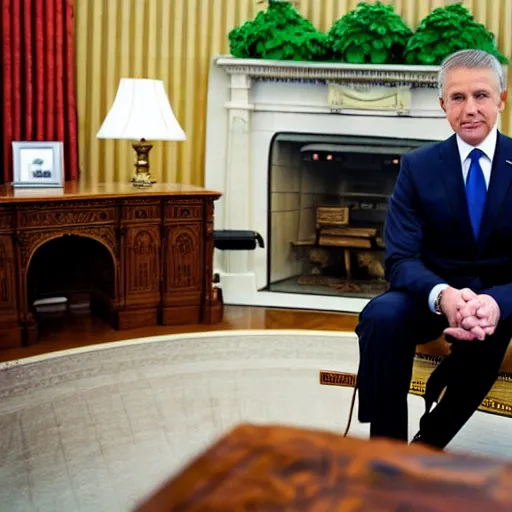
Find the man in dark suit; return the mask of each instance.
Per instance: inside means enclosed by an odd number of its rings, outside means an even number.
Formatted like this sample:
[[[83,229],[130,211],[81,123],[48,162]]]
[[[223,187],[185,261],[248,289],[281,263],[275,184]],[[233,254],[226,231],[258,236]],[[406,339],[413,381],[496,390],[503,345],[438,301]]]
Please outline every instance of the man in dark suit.
[[[512,140],[497,131],[498,116],[503,110],[506,97],[506,83],[502,67],[495,57],[483,51],[465,50],[452,55],[442,63],[439,75],[440,103],[455,134],[445,141],[420,148],[402,156],[400,172],[389,204],[385,230],[386,256],[386,274],[390,287],[388,291],[372,299],[362,312],[356,329],[360,344],[359,395],[359,421],[371,423],[371,437],[387,437],[406,441],[408,436],[407,399],[416,345],[428,342],[444,334],[451,343],[451,352],[434,372],[428,382],[426,398],[427,411],[420,421],[420,429],[414,440],[443,449],[468,420],[483,400],[495,381],[512,334],[512,203]]]

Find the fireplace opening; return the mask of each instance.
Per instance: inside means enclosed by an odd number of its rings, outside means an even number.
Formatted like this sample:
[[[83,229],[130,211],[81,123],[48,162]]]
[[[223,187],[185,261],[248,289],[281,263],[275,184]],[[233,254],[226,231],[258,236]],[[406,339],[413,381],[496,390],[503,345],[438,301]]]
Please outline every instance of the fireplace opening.
[[[112,255],[103,244],[91,238],[75,235],[66,235],[48,241],[38,248],[31,259],[27,275],[27,295],[29,308],[37,322],[40,335],[44,335],[61,327],[79,326],[90,321],[91,317],[102,324],[106,322],[115,327],[113,304],[115,297],[115,267]]]
[[[266,290],[277,292],[370,298],[386,290],[388,285],[384,277],[384,244],[383,233],[388,201],[399,171],[401,155],[432,141],[363,136],[342,136],[281,133],[275,135],[271,143],[269,163],[269,212],[268,223],[269,243]]]

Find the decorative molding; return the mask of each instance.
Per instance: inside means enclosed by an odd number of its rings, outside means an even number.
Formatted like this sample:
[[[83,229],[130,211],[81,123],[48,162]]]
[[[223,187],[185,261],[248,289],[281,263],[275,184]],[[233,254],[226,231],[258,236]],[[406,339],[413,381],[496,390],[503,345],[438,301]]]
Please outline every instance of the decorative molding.
[[[21,251],[22,272],[27,272],[31,259],[39,247],[45,243],[53,239],[62,237],[67,234],[87,237],[95,240],[103,245],[108,249],[112,256],[115,264],[119,255],[119,249],[114,227],[82,227],[78,226],[68,233],[64,233],[56,230],[34,231],[23,231],[18,234],[18,239]]]
[[[384,111],[390,111],[400,113],[409,113],[411,106],[412,96],[410,87],[379,87],[368,84],[362,84],[358,87],[349,86],[344,84],[334,83],[328,82],[328,102],[331,107],[338,108],[361,110]]]
[[[192,196],[188,196],[184,197],[173,197],[165,198],[165,204],[202,204],[203,200],[200,198]],[[212,196],[214,200],[220,197],[222,195],[220,194]]]
[[[32,208],[21,213],[19,224],[21,228],[31,228],[40,229],[43,227],[51,227],[79,225],[84,225],[114,223],[116,219],[116,212],[114,207],[99,208],[95,207],[89,209],[89,207],[83,207],[71,210],[69,209],[53,209],[48,207],[45,209],[38,209]]]
[[[14,254],[11,236],[0,236],[0,308],[16,311],[16,295],[14,264]]]
[[[0,230],[4,231],[5,230],[9,230],[13,228],[14,226],[14,218],[15,220],[14,214],[12,209],[8,208],[0,208]]]
[[[159,205],[160,203],[160,199],[148,198],[131,198],[129,199],[121,201],[123,206],[144,205]]]
[[[72,207],[75,210],[79,209],[96,207],[101,208],[116,206],[116,201],[113,199],[106,199],[104,200],[91,200],[55,201],[40,203],[33,203],[25,204],[23,203],[17,206],[18,211],[22,212],[26,210],[39,210],[46,211]]]
[[[217,56],[215,60],[216,65],[222,68],[230,75],[244,75],[256,80],[319,82],[323,83],[332,82],[352,85],[364,83],[385,86],[407,86],[429,88],[437,88],[437,78],[439,66],[387,65],[354,64],[340,63],[326,63],[255,59],[241,59],[228,56]]]
[[[127,251],[128,253],[126,263],[128,267],[126,287],[126,292],[128,296],[133,295],[142,299],[141,294],[152,293],[158,296],[159,290],[160,269],[159,268],[160,230],[159,226],[150,226],[145,228],[136,227],[129,230],[127,238]],[[133,303],[133,299],[129,302]]]
[[[202,234],[203,226],[200,224],[179,227],[168,227],[165,232],[165,237],[164,241],[166,249],[165,270],[165,280],[164,282],[166,295],[174,294],[178,291],[187,290],[198,292],[201,290],[204,263],[202,258],[197,258],[198,248],[203,244],[203,238]]]

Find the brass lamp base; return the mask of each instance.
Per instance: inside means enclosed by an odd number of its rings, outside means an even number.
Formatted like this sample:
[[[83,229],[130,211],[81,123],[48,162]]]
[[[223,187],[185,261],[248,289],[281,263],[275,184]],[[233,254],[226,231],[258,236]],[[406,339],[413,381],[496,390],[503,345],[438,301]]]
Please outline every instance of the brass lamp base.
[[[139,142],[133,143],[132,146],[136,152],[137,156],[137,160],[135,164],[135,174],[131,180],[134,187],[150,187],[157,182],[155,178],[151,176],[149,169],[149,152],[153,146],[146,142],[143,137]]]
[[[131,178],[131,182],[134,187],[151,187],[156,181],[151,176],[149,173],[141,172],[137,172],[136,175]]]

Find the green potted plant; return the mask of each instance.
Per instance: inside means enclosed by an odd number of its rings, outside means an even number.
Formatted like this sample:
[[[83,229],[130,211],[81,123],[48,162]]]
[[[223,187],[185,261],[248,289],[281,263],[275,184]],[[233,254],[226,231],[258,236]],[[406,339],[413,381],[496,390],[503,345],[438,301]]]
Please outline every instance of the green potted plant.
[[[357,7],[336,21],[331,28],[328,34],[328,42],[334,60],[351,63],[364,64],[398,64],[403,63],[403,52],[409,39],[412,35],[412,31],[395,11],[393,6],[379,2],[374,3],[360,2]]]
[[[494,35],[487,30],[485,26],[476,22],[470,12],[461,4],[451,4],[444,7],[435,9],[421,21],[414,35],[409,39],[404,55],[406,64],[429,65],[440,65],[445,58],[456,51],[466,49],[479,49],[484,50],[494,55],[503,63],[507,63],[507,59],[497,49]]]
[[[267,10],[259,12],[255,18],[232,30],[229,34],[229,43],[231,56],[239,58],[255,58],[281,60],[290,60],[313,61],[326,60],[327,54],[326,35],[315,28],[310,21],[301,16],[290,2],[277,0],[269,0],[269,5]]]

